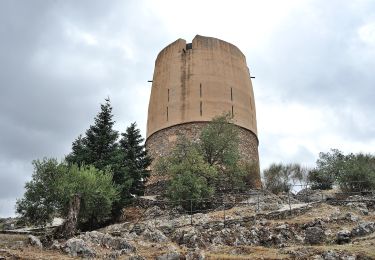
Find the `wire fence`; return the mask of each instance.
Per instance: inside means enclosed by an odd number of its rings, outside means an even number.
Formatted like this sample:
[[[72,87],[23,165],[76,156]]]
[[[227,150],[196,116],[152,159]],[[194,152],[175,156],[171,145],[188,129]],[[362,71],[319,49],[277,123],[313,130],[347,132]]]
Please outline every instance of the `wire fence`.
[[[290,191],[275,195],[266,190],[250,190],[246,192],[237,192],[239,191],[221,193],[209,198],[171,200],[163,199],[143,199],[143,205],[141,205],[144,209],[134,226],[143,220],[154,216],[150,210],[156,206],[164,210],[168,210],[168,218],[172,219],[184,216],[185,222],[181,223],[178,227],[187,226],[202,225],[202,214],[210,213],[216,217],[215,220],[210,220],[214,225],[224,227],[236,223],[251,222],[261,218],[283,218],[292,217],[303,213],[310,208],[310,203],[317,203],[326,202],[332,204],[343,204],[351,202],[364,202],[371,207],[375,207],[375,190],[361,192],[349,191],[338,191],[330,192],[318,190],[314,191],[309,189],[309,185],[296,184],[291,186],[304,187],[296,194]],[[241,214],[233,216],[233,210],[236,206],[242,208]]]

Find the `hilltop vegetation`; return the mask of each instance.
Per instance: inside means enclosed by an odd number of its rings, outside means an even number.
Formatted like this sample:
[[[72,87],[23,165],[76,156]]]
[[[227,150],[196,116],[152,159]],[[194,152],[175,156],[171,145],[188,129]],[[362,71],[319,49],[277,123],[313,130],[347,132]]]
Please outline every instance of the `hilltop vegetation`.
[[[94,124],[87,129],[84,136],[80,135],[72,144],[72,151],[61,163],[54,159],[34,160],[34,173],[31,181],[26,183],[25,187],[26,191],[24,197],[17,201],[17,212],[25,223],[43,226],[50,222],[54,216],[59,215],[72,222],[75,217],[69,220],[69,214],[76,214],[76,223],[70,223],[71,227],[70,235],[74,234],[76,225],[81,229],[92,229],[110,221],[114,221],[122,215],[122,209],[132,201],[134,195],[142,195],[144,191],[144,185],[149,175],[148,167],[152,159],[147,155],[140,132],[135,123],[131,124],[121,136],[113,128],[114,124],[111,104],[109,99],[106,99],[95,119]],[[72,212],[73,209],[78,212]]]
[[[255,187],[255,180],[257,180],[259,166],[255,162],[249,161],[247,162],[240,160],[239,143],[239,139],[237,127],[231,123],[231,119],[229,115],[224,115],[214,118],[202,131],[198,140],[188,140],[182,136],[180,136],[174,149],[170,155],[164,158],[159,159],[156,166],[156,173],[160,175],[165,175],[169,177],[170,181],[168,185],[167,195],[170,200],[185,208],[200,209],[211,206],[205,201],[209,200],[218,193],[233,192],[242,192]]]
[[[297,184],[303,187],[310,187],[313,189],[320,189],[325,190],[332,189],[335,184],[342,192],[363,192],[375,190],[375,156],[371,154],[367,154],[359,153],[355,154],[351,153],[346,155],[337,149],[332,149],[326,153],[321,152],[316,162],[316,166],[311,169],[305,168],[298,164],[271,164],[268,168],[263,171],[264,181],[264,187],[274,193],[285,192],[289,192],[293,186]]]

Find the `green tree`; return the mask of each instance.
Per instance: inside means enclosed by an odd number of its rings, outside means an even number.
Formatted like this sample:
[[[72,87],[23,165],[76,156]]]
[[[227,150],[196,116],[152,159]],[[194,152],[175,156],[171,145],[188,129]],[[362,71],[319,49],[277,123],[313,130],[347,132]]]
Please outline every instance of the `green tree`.
[[[140,130],[136,128],[136,123],[134,122],[127,128],[125,133],[121,133],[122,137],[120,141],[120,153],[122,157],[121,160],[122,166],[125,168],[128,175],[132,180],[132,185],[130,189],[130,193],[137,195],[144,195],[144,186],[146,181],[150,174],[149,167],[151,163],[151,159],[147,152],[143,143],[144,141],[140,133]]]
[[[85,137],[80,136],[73,142],[72,151],[66,158],[67,161],[72,164],[84,165],[94,165],[97,169],[102,170],[114,163],[113,161],[116,155],[117,147],[118,132],[113,129],[114,124],[111,104],[109,98],[106,98],[104,104],[101,104],[101,110],[95,118],[95,123],[86,130]]]
[[[148,168],[151,163],[151,159],[147,154],[140,131],[136,126],[136,123],[132,123],[121,136],[121,140],[118,141],[118,132],[113,129],[114,124],[111,104],[109,99],[106,99],[104,104],[101,104],[101,110],[95,118],[95,123],[89,127],[84,136],[80,135],[72,144],[72,151],[65,159],[71,164],[76,164],[80,166],[88,165],[92,165],[101,170],[111,169],[114,175],[113,180],[120,194],[120,199],[114,203],[112,211],[114,220],[121,216],[123,208],[130,203],[132,199],[132,195],[144,195],[144,184],[149,176],[149,172]]]
[[[206,205],[197,203],[198,198],[211,197],[217,192],[236,191],[243,191],[247,188],[249,184],[257,185],[254,181],[249,179],[251,175],[254,176],[254,170],[257,166],[250,162],[239,161],[239,140],[237,128],[231,123],[229,115],[225,115],[214,118],[207,126],[203,128],[199,139],[193,142],[189,141],[184,137],[180,136],[174,150],[169,156],[159,159],[155,168],[158,174],[169,176],[171,180],[168,190],[168,195],[173,201],[186,200],[194,200],[194,208],[206,207]],[[183,204],[188,202],[181,202],[183,207],[190,207],[189,205]]]
[[[72,152],[68,155],[66,157],[66,161],[72,164],[76,164],[80,166],[85,165],[89,160],[88,155],[88,151],[86,145],[87,140],[79,134],[78,138],[73,141],[72,146]]]
[[[52,221],[54,215],[60,206],[59,201],[59,197],[56,180],[66,174],[66,167],[58,163],[56,159],[49,159],[45,158],[42,160],[35,160],[32,162],[34,169],[31,180],[25,184],[25,191],[23,199],[18,199],[16,203],[16,211],[23,219],[27,223],[43,226]]]
[[[76,165],[71,165],[64,178],[59,178],[57,182],[61,208],[60,209],[63,215],[67,215],[68,206],[71,199],[75,194],[79,194],[81,199],[81,203],[79,215],[79,222],[80,227],[84,227],[90,229],[97,227],[101,223],[109,219],[111,215],[112,206],[119,198],[118,192],[112,181],[112,173],[108,170],[101,171],[92,166],[85,166],[79,167]]]
[[[313,189],[331,189],[336,180],[338,176],[342,173],[345,162],[345,158],[344,154],[340,151],[336,149],[331,149],[331,151],[326,153],[321,152],[318,159],[316,163],[316,168],[309,172],[309,180],[311,183]]]
[[[229,165],[234,165],[238,162],[239,158],[239,134],[237,129],[235,125],[231,124],[231,118],[229,114],[221,116],[215,117],[207,126],[203,128],[200,137],[200,145],[204,155],[205,161],[211,165],[215,165],[222,168]]]
[[[354,154],[350,154],[345,156],[340,173],[337,177],[337,181],[341,190],[344,191],[356,192],[367,191],[371,191],[375,190],[375,156],[369,154],[357,153],[359,154]]]
[[[276,194],[282,192],[289,192],[294,184],[296,184],[296,181],[302,181],[304,177],[305,173],[305,169],[298,164],[290,164],[284,165],[280,163],[278,164],[273,163],[268,168],[263,171],[265,188],[270,191]]]
[[[114,172],[114,181],[119,189],[120,193],[120,200],[115,203],[113,209],[113,215],[114,219],[118,219],[122,214],[122,209],[132,201],[134,195],[144,195],[145,183],[150,174],[149,167],[151,163],[151,159],[148,155],[143,142],[144,140],[141,135],[139,130],[134,122],[126,129],[125,133],[120,134],[122,137],[119,144],[115,161],[111,166]]]
[[[175,148],[170,156],[163,158],[157,162],[156,169],[157,172],[162,174],[167,173],[171,178],[169,186],[167,191],[167,195],[171,200],[189,210],[191,206],[195,209],[203,208],[207,203],[202,200],[211,198],[215,191],[215,187],[209,183],[214,183],[217,176],[217,169],[205,161],[201,151],[197,145],[190,142],[185,138],[180,137]]]
[[[75,165],[70,166],[65,163],[59,163],[54,159],[43,159],[42,161],[36,160],[33,162],[34,170],[31,181],[26,183],[25,188],[26,190],[23,198],[17,201],[16,211],[27,223],[44,226],[52,220],[54,216],[58,215],[65,217],[68,211],[69,203],[72,197],[76,194],[80,194],[81,205],[78,217],[80,226],[92,227],[105,220],[110,216],[111,209],[113,202],[118,199],[118,194],[116,189],[112,184],[112,174],[108,171],[100,171],[92,166],[79,167]]]

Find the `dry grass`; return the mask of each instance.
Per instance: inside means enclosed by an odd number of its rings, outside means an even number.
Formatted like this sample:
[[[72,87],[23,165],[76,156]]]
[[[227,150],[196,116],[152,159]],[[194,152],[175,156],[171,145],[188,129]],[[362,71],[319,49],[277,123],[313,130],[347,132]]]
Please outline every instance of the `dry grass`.
[[[0,234],[0,255],[8,259],[16,259],[45,260],[50,259],[54,260],[63,259],[76,259],[63,254],[57,251],[47,250],[42,250],[31,246],[27,246],[27,235],[9,234]],[[23,246],[18,244],[23,243]]]
[[[147,242],[147,244],[140,240],[135,240],[136,244],[137,252],[138,255],[140,255],[146,259],[154,259],[158,256],[164,254],[166,254],[172,251],[177,251],[183,254],[187,251],[181,248],[177,245],[178,244],[172,242],[152,243]],[[119,258],[120,259],[127,259],[126,255]]]
[[[258,246],[248,246],[230,247],[226,246],[221,248],[215,252],[207,254],[207,259],[262,259],[266,260],[277,259],[290,259],[290,254],[280,253],[278,249],[273,248],[269,248]]]
[[[0,249],[4,249],[12,246],[19,242],[26,243],[27,241],[27,237],[26,235],[10,234],[0,234]]]

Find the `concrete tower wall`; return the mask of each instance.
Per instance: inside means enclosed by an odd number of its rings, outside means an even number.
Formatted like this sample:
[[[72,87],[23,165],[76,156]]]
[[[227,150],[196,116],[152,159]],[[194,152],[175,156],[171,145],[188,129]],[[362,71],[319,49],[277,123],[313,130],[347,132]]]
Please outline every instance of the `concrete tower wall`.
[[[196,36],[193,40],[190,49],[186,44],[185,40],[180,39],[169,45],[160,52],[156,61],[148,113],[147,138],[159,130],[182,123],[193,122],[211,121],[213,117],[220,115],[224,112],[234,113],[234,120],[236,124],[257,134],[255,105],[252,85],[245,57],[236,46],[221,40],[208,37]]]
[[[172,149],[179,134],[184,135],[192,140],[198,138],[201,130],[213,117],[227,113],[233,113],[234,124],[239,126],[241,159],[258,162],[258,145],[255,104],[251,80],[245,57],[237,47],[229,43],[215,38],[200,36],[196,35],[191,44],[186,44],[186,40],[180,39],[165,47],[159,54],[156,60],[148,113],[146,146],[155,162],[159,157],[167,155]],[[157,193],[156,184],[161,178],[151,175],[149,182],[149,187],[155,186],[148,190],[148,194]]]

